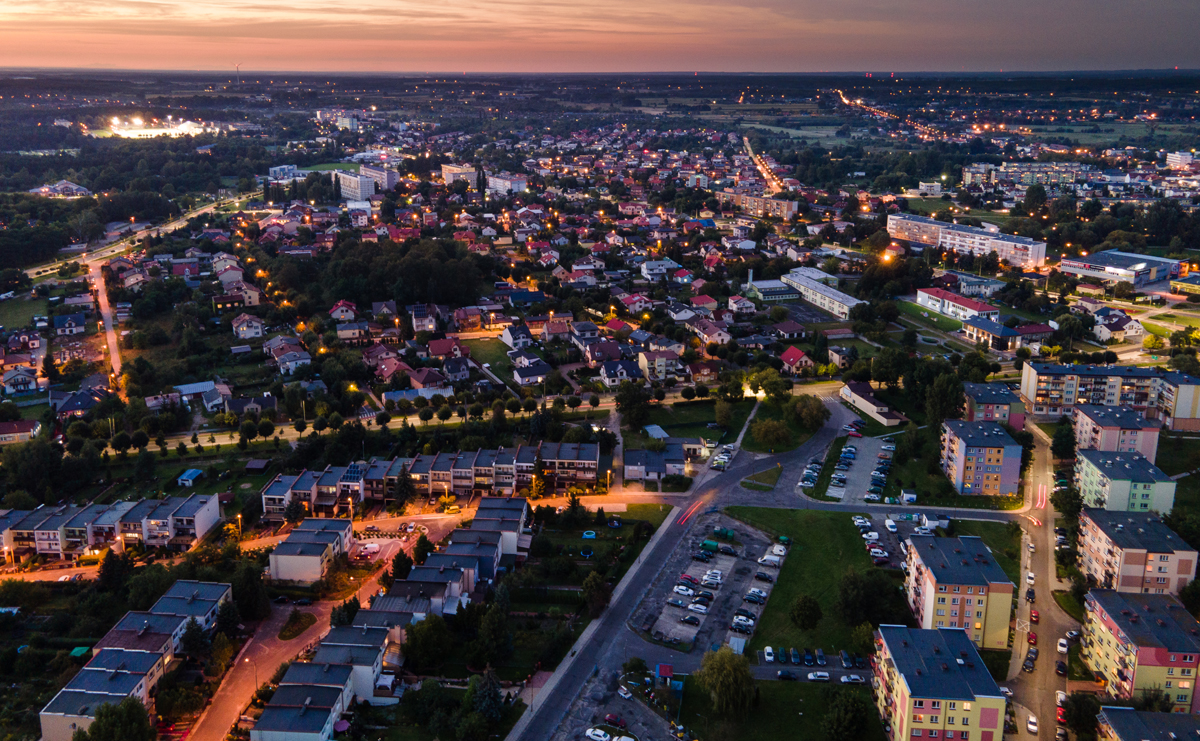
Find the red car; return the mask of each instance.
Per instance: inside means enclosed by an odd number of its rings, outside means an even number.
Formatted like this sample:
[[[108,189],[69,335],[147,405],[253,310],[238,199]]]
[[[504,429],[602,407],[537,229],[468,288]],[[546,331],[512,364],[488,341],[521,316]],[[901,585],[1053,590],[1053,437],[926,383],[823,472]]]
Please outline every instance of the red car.
[[[692,576],[685,573],[685,574],[680,575],[679,580],[685,582],[698,585],[700,583],[699,580]]]
[[[1030,621],[1035,624],[1039,623],[1040,616],[1037,610],[1030,610]]]
[[[1056,718],[1058,724],[1064,725],[1066,724],[1065,713],[1065,709],[1062,707],[1057,707]]]
[[[888,558],[881,557],[877,557],[873,560],[875,565],[880,566],[889,564],[890,562]]]
[[[617,727],[625,731],[627,724],[623,719],[616,715],[611,713],[606,715],[604,719],[607,724]]]
[[[1029,645],[1036,646],[1038,641],[1036,633],[1030,632],[1027,639]]]
[[[848,436],[856,438],[860,438],[862,437],[861,433],[860,433],[856,431],[851,431],[847,432]]]

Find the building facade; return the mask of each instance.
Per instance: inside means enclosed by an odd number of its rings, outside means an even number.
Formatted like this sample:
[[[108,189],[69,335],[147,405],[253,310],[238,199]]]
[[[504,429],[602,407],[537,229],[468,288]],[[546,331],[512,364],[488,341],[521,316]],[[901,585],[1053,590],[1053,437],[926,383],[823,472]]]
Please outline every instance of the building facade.
[[[981,648],[1007,649],[1014,585],[978,536],[940,537],[915,535],[910,538],[907,559],[909,569],[905,584],[909,605],[920,627],[930,629],[947,627],[962,628],[974,643]]]
[[[1024,430],[1025,406],[1019,396],[1003,384],[975,383],[963,383],[966,402],[964,420],[969,421],[992,421],[1002,424],[1006,424],[1017,430]]]
[[[978,256],[986,256],[995,251],[1001,260],[1007,260],[1011,265],[1029,268],[1041,267],[1045,262],[1046,244],[1022,237],[1000,233],[998,227],[979,228],[938,221],[931,218],[909,214],[889,214],[887,228],[891,238],[905,240],[959,253],[968,253]]]
[[[1137,453],[1115,453],[1093,450],[1077,451],[1074,479],[1085,506],[1121,512],[1146,512],[1167,513],[1173,507],[1176,483],[1154,464]]]
[[[1022,370],[1020,391],[1028,412],[1039,418],[1056,419],[1071,412],[1076,405],[1121,406],[1143,412],[1148,418],[1161,420],[1163,427],[1174,430],[1200,430],[1200,379],[1182,373],[1147,367],[1112,365],[1061,365],[1035,362],[1025,364]]]
[[[1157,420],[1146,419],[1143,414],[1132,408],[1122,407],[1108,407],[1093,405],[1079,405],[1073,409],[1075,438],[1077,450],[1091,449],[1108,452],[1138,453],[1150,461],[1155,461],[1161,423]]]
[[[1084,575],[1100,587],[1128,593],[1176,594],[1195,577],[1197,566],[1197,552],[1162,522],[1157,515],[1146,513],[1116,512],[1084,507],[1079,518],[1079,566]]]
[[[1020,476],[1021,447],[997,422],[967,422],[959,420],[948,420],[943,423],[941,442],[942,469],[958,493],[991,496],[1013,496],[1018,492]]]
[[[855,306],[864,302],[832,287],[826,282],[831,276],[812,268],[796,268],[781,278],[782,282],[796,289],[802,299],[841,319],[848,318],[850,310]]]

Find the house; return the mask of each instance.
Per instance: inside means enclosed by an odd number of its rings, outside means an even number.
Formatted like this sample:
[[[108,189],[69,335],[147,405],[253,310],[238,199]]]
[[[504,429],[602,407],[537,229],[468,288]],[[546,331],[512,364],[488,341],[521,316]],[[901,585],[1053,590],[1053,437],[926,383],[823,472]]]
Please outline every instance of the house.
[[[852,360],[850,350],[839,346],[828,346],[827,353],[830,363],[841,369],[849,368]]]
[[[438,340],[431,340],[428,344],[429,357],[441,359],[452,357],[470,357],[470,348],[460,342],[457,336]]]
[[[691,297],[690,302],[693,307],[703,309],[710,312],[716,309],[719,305],[717,300],[711,296],[703,295],[700,295]]]
[[[969,318],[963,321],[963,331],[968,340],[975,344],[982,343],[993,350],[1003,352],[1014,350],[1021,340],[1021,335],[1017,330],[991,320],[982,318]]]
[[[601,365],[600,376],[601,380],[607,388],[617,388],[623,381],[641,382],[644,375],[638,364],[627,360],[606,361]]]
[[[621,346],[615,341],[607,340],[590,343],[586,348],[584,352],[585,359],[590,367],[594,368],[606,361],[621,359],[622,355],[621,350]]]
[[[1079,518],[1079,568],[1092,584],[1119,592],[1179,595],[1180,590],[1196,577],[1198,552],[1152,513],[1117,512],[1084,507]]]
[[[814,367],[814,362],[806,355],[804,351],[795,346],[789,346],[780,357],[786,371],[793,375],[798,375],[804,369]]]
[[[571,324],[565,320],[553,320],[545,322],[542,327],[540,336],[541,342],[549,342],[559,340],[567,339],[571,332]]]
[[[355,543],[350,519],[317,519],[309,518],[297,525],[282,543],[278,544],[269,557],[271,580],[302,584],[310,584],[322,578],[334,558],[350,551]]]
[[[87,330],[87,322],[85,314],[81,313],[74,313],[72,314],[63,315],[53,317],[53,322],[56,335],[63,336],[82,334]]]
[[[244,313],[237,316],[232,322],[232,326],[235,337],[242,340],[258,338],[262,337],[265,324],[261,319],[255,316]]]
[[[638,354],[637,364],[647,380],[654,382],[676,377],[679,369],[679,356],[673,351],[646,351]]]
[[[447,379],[445,375],[437,369],[431,368],[420,368],[409,372],[409,379],[414,389],[440,389],[445,387],[447,383]]]
[[[682,322],[697,316],[696,312],[690,307],[681,303],[675,302],[670,302],[667,307],[667,313],[670,318],[677,322]]]
[[[637,450],[626,450],[623,459],[623,476],[626,482],[631,481],[659,480],[668,475],[686,475],[687,467],[687,457],[682,444],[670,442],[669,437],[663,451]]]
[[[728,308],[738,314],[750,314],[755,312],[756,308],[752,300],[735,294],[728,299]]]
[[[974,318],[981,318],[995,321],[999,319],[999,309],[977,300],[964,297],[943,289],[933,288],[920,288],[917,292],[917,304],[927,309],[962,321]]]
[[[390,356],[380,359],[374,366],[376,376],[380,378],[383,382],[390,382],[397,374],[404,373],[411,373],[413,369],[408,365],[394,356]]]
[[[897,426],[909,420],[902,415],[891,410],[888,405],[878,400],[874,395],[874,390],[868,382],[847,382],[838,393],[844,401],[886,427]]]
[[[396,302],[390,301],[376,302],[372,302],[372,314],[376,321],[385,321],[394,322],[398,317],[398,312]]]
[[[1145,331],[1140,322],[1122,313],[1115,313],[1097,320],[1092,332],[1098,341],[1106,343],[1111,342],[1115,343],[1139,341],[1144,337]]]
[[[806,335],[806,331],[802,325],[792,320],[788,320],[775,324],[771,327],[778,338],[788,340],[803,339]]]
[[[24,366],[18,366],[3,372],[3,388],[6,395],[29,393],[37,390],[37,371]]]
[[[978,536],[944,537],[912,535],[908,542],[905,590],[910,608],[921,628],[962,628],[979,648],[1004,649],[1008,647],[1008,636],[1015,586]],[[957,595],[962,602],[948,606],[945,599],[946,594]]]
[[[4,445],[28,441],[38,436],[42,428],[41,422],[37,420],[17,420],[8,422],[0,422],[0,445]]]
[[[469,380],[471,368],[471,360],[464,358],[449,358],[444,361],[442,371],[449,383],[456,383]]]
[[[499,339],[511,348],[516,349],[523,349],[530,346],[534,343],[534,339],[528,327],[524,325],[513,325],[504,329]]]
[[[357,309],[355,303],[345,300],[338,300],[328,312],[330,317],[340,322],[353,321],[357,314]]]
[[[689,376],[694,384],[710,384],[715,383],[719,380],[720,366],[718,362],[714,360],[708,360],[689,364],[686,369]]]
[[[427,332],[437,332],[437,313],[435,307],[429,304],[407,305],[406,310],[409,314],[411,320],[414,333]]]
[[[549,364],[539,360],[528,365],[515,367],[513,371],[514,380],[520,385],[525,386],[543,383],[552,370]]]

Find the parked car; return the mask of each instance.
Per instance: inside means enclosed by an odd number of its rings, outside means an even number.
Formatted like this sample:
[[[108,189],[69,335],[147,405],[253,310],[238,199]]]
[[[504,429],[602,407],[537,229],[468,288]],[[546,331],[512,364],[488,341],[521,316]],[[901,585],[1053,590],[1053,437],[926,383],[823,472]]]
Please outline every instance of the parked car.
[[[768,646],[763,649],[765,663],[773,663],[775,660],[775,655],[772,647]]]
[[[1040,620],[1040,615],[1038,611],[1030,609],[1030,621],[1034,624],[1038,624]]]
[[[766,600],[762,597],[757,595],[749,594],[743,598],[743,602],[748,602],[752,604],[763,605]]]
[[[797,679],[797,676],[788,670],[781,670],[777,672],[777,679],[785,681],[793,681]]]
[[[862,676],[855,674],[844,675],[840,678],[840,682],[844,684],[864,684],[865,680]]]
[[[688,587],[683,585],[676,585],[672,591],[677,594],[687,597],[691,597],[695,595],[695,591]]]
[[[1062,661],[1056,661],[1055,671],[1058,676],[1066,677],[1068,673],[1068,668],[1066,662]]]
[[[1036,646],[1038,642],[1038,638],[1036,633],[1030,632],[1027,637],[1028,644],[1032,646]]]
[[[698,584],[699,580],[697,578],[685,573],[680,575],[679,580],[684,582],[688,582],[692,584]]]
[[[811,672],[807,674],[807,680],[815,682],[826,682],[830,681],[830,673],[822,671],[818,671],[816,672]]]
[[[672,598],[668,600],[668,604],[682,609],[686,607],[686,603],[681,600],[677,598]]]
[[[1079,639],[1081,635],[1079,631],[1075,630],[1071,630],[1066,633],[1065,636],[1069,641],[1074,641]]]
[[[799,651],[793,646],[790,650],[790,654],[792,663],[798,665],[801,663],[801,657]]]
[[[695,603],[688,605],[687,610],[697,613],[702,614],[707,614],[708,610],[708,606],[702,603]]]
[[[869,493],[863,496],[864,501],[869,502],[879,502],[881,499],[881,495],[878,493]]]
[[[694,615],[685,615],[680,620],[681,623],[695,626],[699,626],[701,624],[701,620],[698,616]]]
[[[1035,665],[1033,661],[1027,658],[1022,665],[1022,670],[1027,673],[1031,673],[1035,670]]]
[[[611,736],[606,732],[597,728],[590,728],[585,732],[585,736],[592,741],[611,741]]]
[[[624,699],[632,699],[632,693],[623,685],[618,687],[618,695]]]
[[[1036,594],[1034,588],[1029,588],[1026,592],[1025,597],[1027,601],[1031,603],[1035,602]]]
[[[626,721],[619,716],[610,713],[605,715],[604,721],[608,724],[619,728],[623,730],[626,729],[627,725]]]
[[[1067,654],[1069,651],[1069,641],[1065,638],[1060,638],[1057,642],[1056,648],[1059,654]]]
[[[773,583],[774,579],[771,575],[764,572],[757,572],[754,577],[755,580],[764,581],[764,582]]]
[[[826,666],[827,664],[826,658],[822,649],[818,647],[815,651],[815,657],[817,666]]]
[[[1033,586],[1035,583],[1035,575],[1033,571],[1028,571],[1026,577],[1026,581],[1028,585]]]
[[[803,655],[803,661],[804,665],[809,666],[815,666],[815,659],[813,654],[810,649],[806,648],[805,647]]]
[[[1030,734],[1037,735],[1038,733],[1038,722],[1036,716],[1031,714],[1028,718],[1027,723],[1027,729]]]

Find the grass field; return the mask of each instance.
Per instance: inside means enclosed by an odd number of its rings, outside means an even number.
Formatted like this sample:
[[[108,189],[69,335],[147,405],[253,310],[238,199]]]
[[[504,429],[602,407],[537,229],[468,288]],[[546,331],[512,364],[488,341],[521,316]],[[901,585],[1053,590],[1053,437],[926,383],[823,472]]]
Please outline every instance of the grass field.
[[[1175,434],[1169,435],[1160,435],[1156,463],[1164,472],[1170,476],[1200,468],[1200,439],[1188,439]]]
[[[32,317],[36,315],[48,315],[48,302],[45,298],[34,300],[16,297],[5,301],[0,302],[0,326],[10,330],[25,327],[32,324]]]
[[[1006,524],[995,522],[987,522],[964,520],[954,520],[954,535],[959,536],[979,536],[991,551],[997,562],[1015,584],[1023,583],[1020,571],[1020,551],[1021,541],[1019,529],[1015,534],[1009,531]]]
[[[783,469],[777,465],[776,467],[755,473],[743,480],[742,485],[755,490],[769,490],[774,489],[779,479]]]
[[[707,424],[715,422],[715,401],[703,401],[683,402],[667,405],[653,405],[646,425],[660,425],[669,436],[715,439],[719,442],[729,442],[735,440],[744,425],[754,405],[754,400],[734,401],[730,424],[727,430],[709,429]],[[624,443],[628,449],[644,449],[650,440],[643,429],[622,432]]]
[[[758,697],[753,711],[740,721],[723,721],[713,715],[710,695],[691,677],[685,680],[680,719],[690,732],[703,741],[736,738],[740,741],[777,741],[781,739],[803,739],[807,741],[844,741],[827,735],[825,725],[825,711],[831,697],[843,692],[860,693],[870,702],[869,689],[797,682],[763,681],[757,683]],[[882,741],[886,738],[877,714],[873,712],[866,717],[867,732],[854,741]]]
[[[355,163],[334,162],[336,163],[324,163],[316,165],[310,165],[299,168],[304,170],[319,171],[327,171],[340,169],[349,171],[358,172],[361,164]]]
[[[622,519],[634,519],[649,521],[656,529],[661,526],[672,509],[672,505],[660,504],[629,504],[622,516]]]
[[[743,449],[753,452],[764,453],[776,453],[793,450],[812,436],[812,431],[807,430],[796,421],[793,415],[789,415],[784,409],[765,400],[760,406],[755,416],[754,421],[767,420],[781,420],[787,424],[791,437],[790,443],[778,446],[761,445],[753,436],[753,422],[751,426],[751,431],[743,439]]]
[[[293,610],[288,620],[279,632],[278,639],[282,641],[287,641],[295,639],[305,632],[306,630],[317,622],[317,617],[312,613]]]
[[[1074,619],[1082,623],[1086,622],[1086,613],[1083,605],[1068,591],[1063,590],[1053,591],[1053,596],[1057,604]]]
[[[840,623],[832,614],[839,581],[847,569],[869,570],[872,565],[849,513],[741,507],[726,508],[728,514],[774,536],[786,535],[795,542],[777,576],[777,580],[750,643],[750,648],[757,649],[770,645],[822,648],[829,654],[850,644],[851,626]],[[787,614],[791,604],[800,593],[810,594],[820,602],[825,617],[814,631],[803,632],[793,624]]]
[[[49,403],[20,407],[21,418],[27,420],[36,420],[41,419],[42,415],[49,409]]]
[[[931,312],[915,303],[898,301],[897,305],[901,313],[914,319],[919,322],[943,331],[955,331],[963,327],[960,321]]]
[[[1171,334],[1171,330],[1161,325],[1146,321],[1142,321],[1141,323],[1147,332],[1160,337],[1166,338]]]

